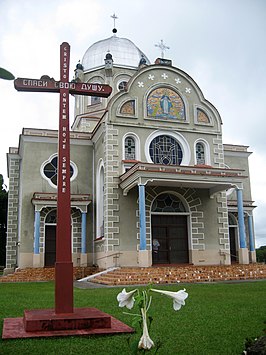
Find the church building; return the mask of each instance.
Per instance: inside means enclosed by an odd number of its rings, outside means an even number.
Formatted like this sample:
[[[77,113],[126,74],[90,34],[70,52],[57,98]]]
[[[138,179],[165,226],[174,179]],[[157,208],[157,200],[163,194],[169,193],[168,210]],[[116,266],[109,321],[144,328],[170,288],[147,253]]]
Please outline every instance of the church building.
[[[221,117],[217,109],[204,96],[198,84],[187,73],[173,65],[171,60],[161,57],[152,62],[131,40],[118,37],[115,30],[112,36],[92,44],[87,50],[75,70],[75,81],[87,83],[98,88],[103,84],[112,86],[112,94],[107,98],[75,95],[75,110],[70,135],[71,139],[70,156],[71,192],[72,256],[74,266],[96,265],[105,269],[117,266],[147,267],[173,264],[210,265],[229,265],[233,263],[247,264],[256,262],[253,219],[254,204],[251,194],[248,157],[251,153],[246,145],[227,144],[223,142]],[[57,160],[58,130],[24,128],[19,138],[18,147],[11,147],[7,156],[9,184],[7,248],[5,274],[13,272],[16,267],[54,267],[56,255],[57,191]]]

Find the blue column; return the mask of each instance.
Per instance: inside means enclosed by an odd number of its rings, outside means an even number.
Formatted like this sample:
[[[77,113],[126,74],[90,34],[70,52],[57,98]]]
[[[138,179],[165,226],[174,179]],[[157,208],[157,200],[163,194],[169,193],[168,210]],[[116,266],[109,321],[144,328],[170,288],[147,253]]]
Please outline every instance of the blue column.
[[[249,237],[249,241],[250,251],[255,251],[254,239],[253,230],[253,219],[251,215],[248,215],[248,223]]]
[[[82,222],[81,237],[82,237],[81,244],[81,253],[86,253],[86,212],[82,212]]]
[[[139,185],[139,210],[140,230],[140,250],[146,250],[146,217],[145,198],[145,186],[143,185]]]
[[[246,239],[245,228],[244,219],[243,200],[243,194],[242,189],[237,189],[237,198],[238,216],[239,232],[240,244],[240,248],[246,248]]]
[[[39,254],[40,252],[39,248],[40,240],[40,211],[35,211],[35,215],[34,232],[34,254]]]

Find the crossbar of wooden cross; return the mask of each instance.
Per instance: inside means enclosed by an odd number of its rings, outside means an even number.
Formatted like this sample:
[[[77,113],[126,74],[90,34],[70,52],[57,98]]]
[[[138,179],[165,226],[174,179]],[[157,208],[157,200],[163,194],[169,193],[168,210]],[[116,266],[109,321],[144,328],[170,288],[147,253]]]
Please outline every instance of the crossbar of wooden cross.
[[[18,78],[14,81],[15,89],[19,91],[34,92],[54,92],[60,94],[59,126],[58,135],[58,163],[57,202],[57,219],[56,242],[55,284],[55,313],[60,314],[73,313],[74,308],[73,303],[73,269],[71,245],[71,203],[70,180],[70,145],[69,122],[69,94],[104,97],[108,97],[111,93],[112,89],[109,85],[103,84],[93,84],[82,82],[69,82],[70,45],[65,41],[60,47],[60,81],[56,81],[52,79],[44,77],[40,79]]]

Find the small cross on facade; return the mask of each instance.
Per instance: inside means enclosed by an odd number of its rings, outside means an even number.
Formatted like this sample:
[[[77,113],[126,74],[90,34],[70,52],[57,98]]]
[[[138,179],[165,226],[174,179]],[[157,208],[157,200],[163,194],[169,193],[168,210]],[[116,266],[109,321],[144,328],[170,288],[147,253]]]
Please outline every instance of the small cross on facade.
[[[161,52],[161,58],[164,58],[164,53],[166,49],[170,49],[170,47],[166,46],[163,42],[163,40],[162,40],[157,44],[155,44],[155,48],[156,47],[160,48]]]

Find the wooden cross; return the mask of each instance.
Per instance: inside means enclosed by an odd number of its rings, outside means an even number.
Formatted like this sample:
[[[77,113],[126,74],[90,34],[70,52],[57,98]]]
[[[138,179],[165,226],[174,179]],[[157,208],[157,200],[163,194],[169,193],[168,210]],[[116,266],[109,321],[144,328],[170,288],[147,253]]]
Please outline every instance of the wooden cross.
[[[56,243],[55,283],[55,313],[60,314],[73,313],[74,309],[73,304],[73,269],[71,245],[71,203],[70,180],[70,145],[69,122],[69,94],[104,97],[108,97],[111,93],[112,89],[109,85],[69,82],[70,45],[65,42],[60,45],[60,81],[56,81],[52,79],[44,77],[40,79],[17,78],[14,82],[15,89],[19,91],[40,92],[55,92],[60,93],[59,128],[58,135],[58,165],[57,169],[58,173],[57,192],[57,220]]]

